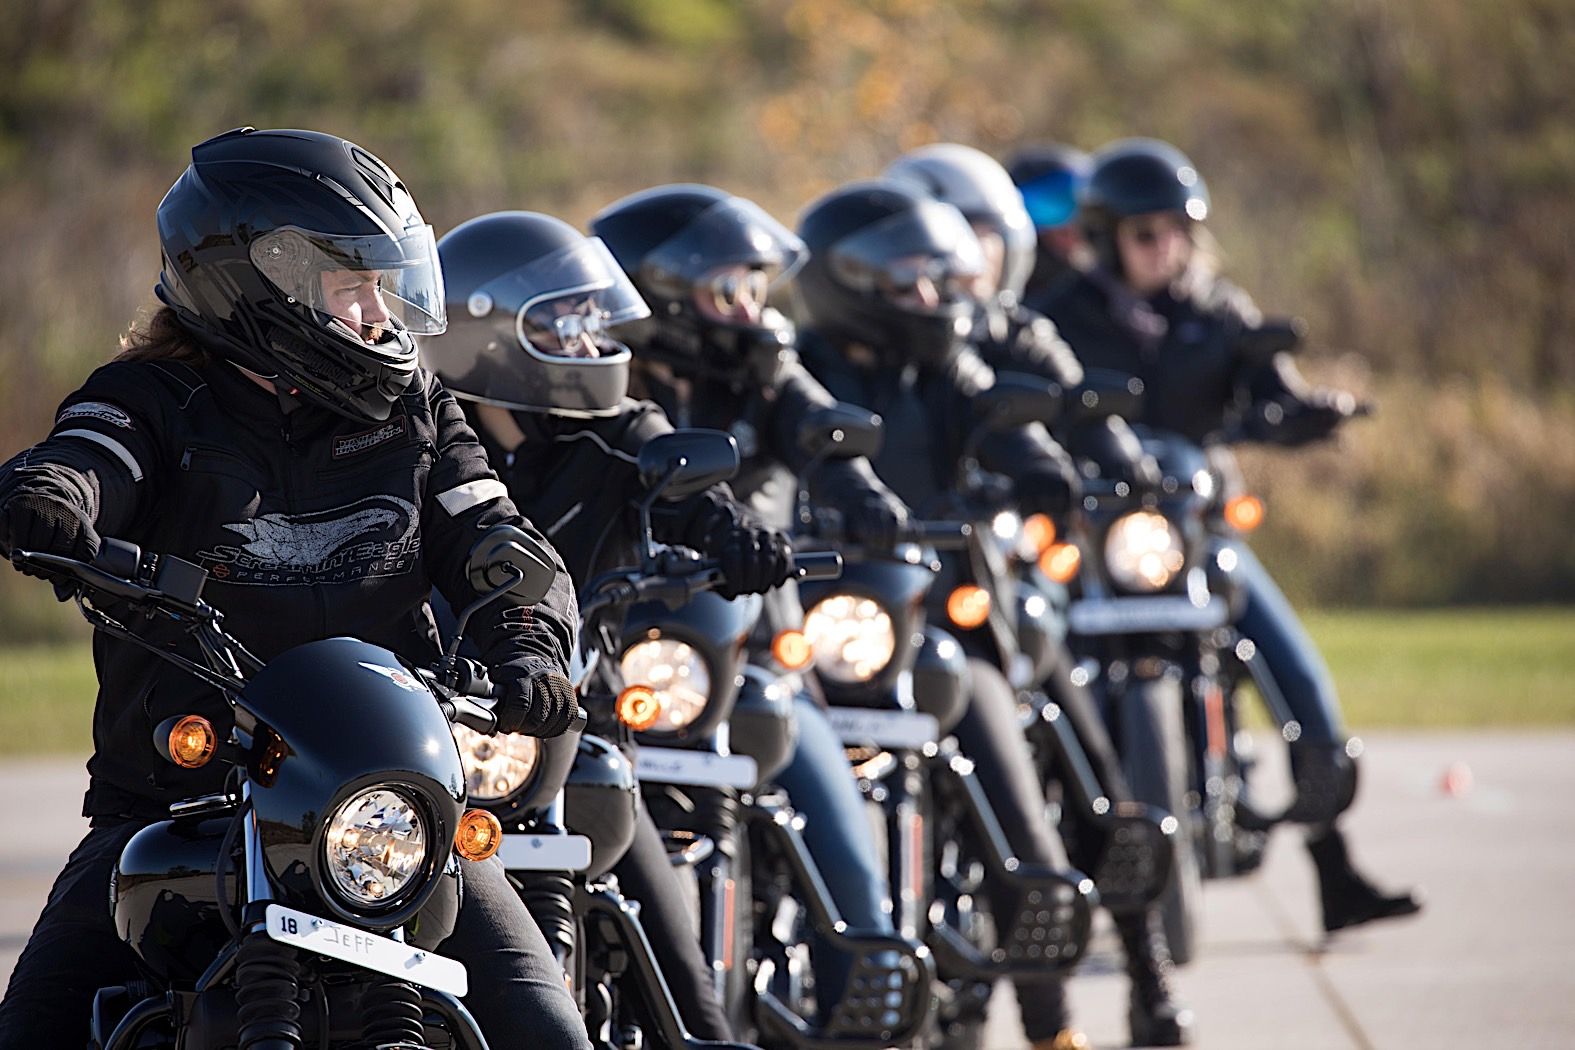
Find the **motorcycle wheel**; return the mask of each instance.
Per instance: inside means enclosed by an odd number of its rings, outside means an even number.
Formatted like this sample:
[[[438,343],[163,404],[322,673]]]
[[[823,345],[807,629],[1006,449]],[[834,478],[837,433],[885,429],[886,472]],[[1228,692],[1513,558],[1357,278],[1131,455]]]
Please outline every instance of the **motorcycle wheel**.
[[[1181,825],[1174,841],[1175,851],[1171,879],[1159,902],[1171,956],[1177,966],[1191,962],[1195,952],[1201,918],[1202,892],[1197,837],[1197,816],[1186,802],[1191,778],[1190,750],[1185,731],[1183,699],[1180,683],[1168,677],[1131,682],[1118,702],[1119,743],[1123,766],[1136,800],[1158,806],[1177,818]]]

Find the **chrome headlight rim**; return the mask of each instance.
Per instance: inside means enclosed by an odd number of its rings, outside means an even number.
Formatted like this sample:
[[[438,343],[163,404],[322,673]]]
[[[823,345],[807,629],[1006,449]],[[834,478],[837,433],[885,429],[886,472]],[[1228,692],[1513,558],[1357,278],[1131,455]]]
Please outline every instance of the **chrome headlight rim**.
[[[465,789],[469,805],[496,811],[504,811],[533,788],[540,776],[544,764],[542,739],[524,734],[483,734],[456,723],[451,726],[465,776]],[[482,793],[473,783],[479,769],[475,750],[481,746],[508,749],[513,753],[504,754],[503,759],[525,767],[523,772],[515,771],[515,778],[501,794]]]
[[[688,735],[696,725],[702,724],[717,694],[718,672],[703,646],[677,633],[669,633],[654,627],[627,641],[618,657],[619,676],[623,686],[645,685],[656,694],[661,711],[656,722],[648,728],[638,731],[638,736],[654,738],[676,738]],[[659,676],[628,665],[632,655],[675,669],[671,675]],[[670,684],[674,678],[688,679],[686,683],[676,686]],[[683,712],[683,717],[675,721],[674,715]]]
[[[338,795],[321,824],[314,851],[318,869],[317,882],[321,890],[337,908],[352,916],[377,916],[404,910],[419,899],[433,883],[432,876],[451,852],[452,829],[442,820],[427,791],[414,784],[395,780],[380,779],[349,786]],[[419,822],[423,837],[421,852],[400,884],[386,897],[370,902],[347,889],[342,881],[340,867],[332,853],[334,828],[341,815],[365,797],[379,792],[392,794],[409,808]]]
[[[848,689],[868,687],[889,671],[897,657],[897,633],[898,617],[874,595],[851,589],[835,589],[821,597],[805,610],[802,629],[810,641],[813,651],[812,666],[818,676],[830,686]],[[861,615],[875,628],[863,638],[845,639],[840,645],[823,635],[826,627],[840,625]],[[875,649],[862,657],[869,669],[864,672],[841,673],[840,667],[859,664],[858,654],[852,660],[847,656],[848,641],[860,642]],[[846,609],[833,606],[852,605]],[[876,662],[874,656],[883,653]]]
[[[1112,521],[1105,533],[1102,551],[1105,568],[1115,586],[1129,592],[1147,594],[1163,591],[1181,577],[1187,563],[1185,538],[1177,522],[1156,509],[1142,508],[1125,512]]]

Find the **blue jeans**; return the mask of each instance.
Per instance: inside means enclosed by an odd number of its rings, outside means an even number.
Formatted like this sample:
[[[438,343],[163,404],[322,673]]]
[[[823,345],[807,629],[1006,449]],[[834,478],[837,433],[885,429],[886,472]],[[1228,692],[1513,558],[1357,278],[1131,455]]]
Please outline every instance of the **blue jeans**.
[[[1245,587],[1246,604],[1237,626],[1242,635],[1252,641],[1263,658],[1290,711],[1301,726],[1301,741],[1310,744],[1340,743],[1345,739],[1342,714],[1332,678],[1312,639],[1307,634],[1292,607],[1259,560],[1243,542],[1229,544],[1238,556],[1237,574]]]

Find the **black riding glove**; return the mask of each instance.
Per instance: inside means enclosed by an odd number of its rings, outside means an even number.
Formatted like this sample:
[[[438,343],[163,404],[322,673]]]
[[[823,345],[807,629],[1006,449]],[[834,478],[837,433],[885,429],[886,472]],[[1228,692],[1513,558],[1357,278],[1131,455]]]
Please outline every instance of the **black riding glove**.
[[[792,549],[788,538],[778,530],[765,526],[740,522],[725,530],[707,552],[719,560],[724,580],[715,590],[719,596],[730,599],[742,594],[763,593],[785,582],[790,574]]]
[[[881,550],[890,550],[898,544],[908,520],[907,510],[901,502],[874,492],[866,494],[859,503],[848,509],[845,515],[845,531],[850,540]]]
[[[1027,514],[1043,513],[1060,522],[1071,507],[1078,494],[1078,481],[1068,466],[1065,470],[1055,467],[1045,466],[1021,475],[1015,479],[1015,494],[1023,512]]]
[[[0,505],[0,554],[9,557],[12,551],[19,550],[52,554],[90,561],[97,553],[101,540],[92,525],[78,508],[68,503],[42,495],[22,492],[12,496]]]
[[[539,737],[554,737],[564,734],[573,724],[579,709],[573,685],[562,672],[552,669],[539,669],[519,678],[496,684],[498,732],[519,733]]]

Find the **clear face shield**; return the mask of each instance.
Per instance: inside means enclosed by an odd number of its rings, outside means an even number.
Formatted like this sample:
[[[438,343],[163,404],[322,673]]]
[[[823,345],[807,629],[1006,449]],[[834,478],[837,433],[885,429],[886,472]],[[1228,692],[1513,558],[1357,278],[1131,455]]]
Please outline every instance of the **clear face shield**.
[[[341,329],[341,334],[373,347],[403,332],[421,335],[441,334],[446,328],[443,284],[432,228],[425,225],[408,228],[400,235],[351,236],[326,234],[295,227],[281,227],[254,239],[249,250],[250,259],[259,272],[290,301],[300,303],[329,318],[330,326]]]
[[[744,327],[760,326],[770,293],[789,278],[807,261],[807,250],[799,238],[752,202],[735,197],[717,202],[685,225],[680,231],[648,253],[642,264],[642,277],[653,289],[673,300],[690,299],[702,317],[717,324]]]
[[[830,251],[830,269],[845,286],[881,298],[902,311],[920,315],[948,315],[972,306],[976,282],[988,271],[984,250],[969,224],[954,207],[934,201],[926,201],[910,211],[896,214],[861,230],[835,244]]]

